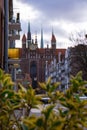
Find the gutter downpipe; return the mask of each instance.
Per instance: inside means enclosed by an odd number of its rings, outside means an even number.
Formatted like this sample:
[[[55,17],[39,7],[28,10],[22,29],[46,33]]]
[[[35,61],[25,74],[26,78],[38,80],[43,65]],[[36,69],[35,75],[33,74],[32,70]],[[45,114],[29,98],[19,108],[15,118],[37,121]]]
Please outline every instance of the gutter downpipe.
[[[4,24],[4,69],[7,74],[8,70],[8,0],[4,0],[4,19],[5,17]]]

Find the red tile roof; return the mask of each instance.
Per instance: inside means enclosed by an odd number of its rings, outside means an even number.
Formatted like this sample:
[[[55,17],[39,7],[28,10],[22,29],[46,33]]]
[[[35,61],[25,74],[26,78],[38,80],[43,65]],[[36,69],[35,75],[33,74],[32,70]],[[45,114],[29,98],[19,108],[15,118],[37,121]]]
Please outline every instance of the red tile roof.
[[[26,35],[24,34],[22,38],[22,42],[26,42]]]
[[[52,34],[51,43],[56,43],[56,39],[54,34]]]

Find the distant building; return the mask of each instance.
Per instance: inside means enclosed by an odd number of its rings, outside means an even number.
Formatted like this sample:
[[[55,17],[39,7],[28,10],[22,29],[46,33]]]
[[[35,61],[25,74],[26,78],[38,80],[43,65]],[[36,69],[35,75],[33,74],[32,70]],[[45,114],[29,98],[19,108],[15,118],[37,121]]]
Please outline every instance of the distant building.
[[[59,87],[60,90],[64,90],[68,88],[70,84],[70,77],[71,75],[76,76],[76,74],[80,71],[82,71],[82,76],[83,80],[87,80],[87,45],[81,44],[78,45],[73,47],[69,47],[67,50],[66,48],[65,57],[62,61],[61,58],[61,53],[59,53],[59,59],[57,62],[56,59],[53,59],[49,65],[47,62],[46,67],[45,75],[47,81],[48,77],[51,77],[52,81],[52,83],[59,82],[61,83]]]
[[[51,77],[51,83],[54,84],[55,82],[59,82],[60,84],[58,88],[60,90],[65,90],[68,86],[67,78],[68,79],[69,78],[66,72],[68,63],[64,62],[66,61],[65,57],[66,59],[66,56],[62,59],[61,58],[61,52],[59,52],[58,59],[57,61],[54,57],[53,61],[50,62],[52,63],[49,63],[47,62],[45,73],[45,78],[47,79],[45,79],[47,82],[48,77]],[[66,55],[66,51],[65,54]]]
[[[41,28],[41,43],[40,48],[38,47],[37,36],[36,34],[35,39],[35,40],[31,38],[30,23],[28,23],[28,29],[27,36],[24,34],[22,38],[22,43],[21,56],[20,60],[21,58],[20,68],[21,66],[22,73],[26,73],[30,74],[30,76],[32,80],[32,84],[33,88],[37,87],[37,83],[40,82],[44,82],[45,80],[45,73],[46,65],[47,61],[49,63],[55,58],[58,62],[58,54],[61,53],[61,58],[62,60],[65,56],[65,53],[66,49],[57,49],[56,46],[57,42],[56,44],[56,38],[53,31],[52,30],[51,44],[51,48],[47,47],[49,46],[48,44],[46,48],[44,48],[43,34],[43,30]]]

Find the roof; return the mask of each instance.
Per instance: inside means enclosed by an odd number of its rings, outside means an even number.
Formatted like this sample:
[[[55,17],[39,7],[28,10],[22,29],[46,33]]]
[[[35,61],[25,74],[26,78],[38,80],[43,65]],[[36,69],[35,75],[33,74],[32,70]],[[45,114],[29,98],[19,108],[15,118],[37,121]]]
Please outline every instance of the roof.
[[[53,48],[39,48],[37,49],[38,53],[43,53],[41,54],[45,53],[46,50],[49,50],[51,53],[52,49]],[[66,49],[55,49],[55,53],[57,56],[60,51],[64,56],[65,54]]]
[[[54,34],[52,34],[51,43],[56,43],[56,39]]]
[[[24,34],[22,38],[22,42],[26,42],[26,35]]]
[[[65,54],[66,49],[56,49],[56,54],[58,54],[58,52],[61,52],[64,56]]]

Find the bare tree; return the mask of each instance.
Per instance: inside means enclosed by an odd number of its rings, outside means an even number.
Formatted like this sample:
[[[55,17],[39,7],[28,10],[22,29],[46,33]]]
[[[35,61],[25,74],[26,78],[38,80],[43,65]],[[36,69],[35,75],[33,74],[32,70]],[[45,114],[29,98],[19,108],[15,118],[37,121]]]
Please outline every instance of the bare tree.
[[[85,31],[79,31],[81,32],[77,32],[73,33],[75,34],[71,33],[69,39],[71,42],[71,44],[72,42],[74,46],[80,44],[85,44],[86,46],[87,42],[87,35]]]
[[[78,33],[74,38],[73,35],[71,36],[70,40],[73,42],[74,46],[75,47],[71,47],[70,50],[70,60],[71,74],[75,76],[79,71],[82,71],[83,75],[83,79],[86,80],[87,80],[87,34],[82,33]]]

